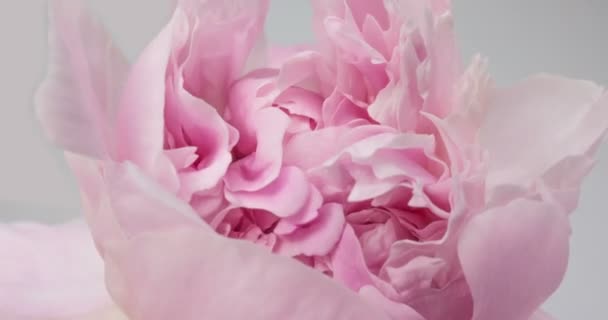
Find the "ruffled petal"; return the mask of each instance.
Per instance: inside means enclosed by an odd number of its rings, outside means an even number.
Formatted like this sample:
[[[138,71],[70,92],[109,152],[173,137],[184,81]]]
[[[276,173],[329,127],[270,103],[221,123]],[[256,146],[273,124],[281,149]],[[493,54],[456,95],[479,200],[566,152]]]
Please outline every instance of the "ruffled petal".
[[[196,157],[192,167],[180,172],[180,189],[179,193],[182,198],[187,200],[196,192],[208,190],[218,185],[224,176],[232,160],[231,151],[238,139],[238,131],[230,126],[218,113],[215,109],[202,100],[193,96],[183,88],[183,79],[176,80],[172,87],[167,89],[165,113],[165,125],[167,129],[181,147],[191,146],[195,149]]]
[[[308,180],[302,171],[295,167],[283,167],[277,179],[262,189],[250,192],[246,191],[236,191],[226,190],[226,197],[233,205],[251,209],[259,209],[269,211],[279,217],[288,217],[297,214],[302,208],[306,206],[309,196],[310,189]]]
[[[341,237],[345,221],[344,212],[342,206],[334,203],[324,205],[319,210],[318,216],[316,220],[305,226],[297,229],[293,232],[282,237],[277,252],[289,256],[303,255],[310,256],[322,256],[326,255],[334,248]]]
[[[191,43],[191,52],[184,69],[184,84],[186,89],[195,96],[203,99],[222,113],[225,108],[228,96],[228,89],[238,77],[242,76],[248,66],[249,58],[256,55],[254,48],[266,49],[262,46],[258,46],[259,42],[264,40],[263,27],[269,5],[269,0],[241,0],[233,1],[213,0],[209,1],[193,0],[179,0],[179,6],[188,16],[192,26]]]
[[[288,115],[276,108],[265,108],[257,112],[251,120],[254,120],[256,125],[256,138],[257,142],[256,151],[250,155],[234,163],[230,168],[226,175],[225,180],[227,188],[233,191],[255,191],[265,187],[276,179],[277,179],[281,170],[283,154],[283,144],[289,121]]]

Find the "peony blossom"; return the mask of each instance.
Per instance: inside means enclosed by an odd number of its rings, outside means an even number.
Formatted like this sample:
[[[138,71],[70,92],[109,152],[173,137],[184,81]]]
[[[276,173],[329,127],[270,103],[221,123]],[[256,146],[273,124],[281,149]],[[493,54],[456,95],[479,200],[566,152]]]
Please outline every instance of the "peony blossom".
[[[7,296],[0,305],[0,316],[12,319],[129,319],[134,320],[199,319],[440,320],[449,319],[478,320],[551,319],[539,307],[558,287],[567,268],[570,230],[568,215],[576,208],[582,179],[591,169],[598,146],[608,127],[608,93],[593,83],[544,74],[533,76],[505,89],[495,86],[480,55],[466,67],[459,58],[449,0],[312,0],[316,44],[282,48],[266,45],[263,29],[269,0],[179,0],[168,24],[132,64],[126,62],[98,21],[89,16],[78,0],[52,0],[51,4],[50,70],[37,95],[37,112],[48,137],[63,149],[81,188],[83,208],[99,259],[82,224],[55,227],[6,227],[1,255],[15,258],[0,281]],[[28,239],[45,242],[45,247],[33,248]]]

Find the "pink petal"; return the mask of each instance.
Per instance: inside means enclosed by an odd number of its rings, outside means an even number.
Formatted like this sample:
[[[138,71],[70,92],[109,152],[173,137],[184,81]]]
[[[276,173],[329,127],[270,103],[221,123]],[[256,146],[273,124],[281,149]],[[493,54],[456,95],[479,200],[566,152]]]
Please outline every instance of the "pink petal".
[[[278,177],[281,169],[281,161],[283,157],[283,144],[285,133],[287,130],[289,122],[289,117],[282,111],[276,108],[266,108],[256,112],[253,118],[255,125],[257,144],[255,152],[247,157],[236,162],[231,166],[226,175],[225,180],[227,188],[233,191],[255,191],[265,187]]]
[[[78,153],[100,158],[108,156],[112,146],[110,139],[112,118],[115,114],[116,102],[121,91],[128,65],[125,59],[113,45],[109,36],[98,22],[88,15],[80,0],[56,0],[50,2],[50,21],[49,43],[50,59],[47,76],[36,95],[36,103],[38,116],[47,135],[52,141],[67,150]]]
[[[401,303],[394,302],[388,299],[381,294],[377,288],[370,286],[365,286],[359,290],[359,294],[368,302],[373,305],[377,306],[383,310],[394,320],[428,320],[423,317],[411,307],[405,304]]]
[[[181,184],[179,194],[182,199],[187,200],[191,199],[193,194],[209,190],[218,186],[221,182],[228,167],[232,160],[232,155],[227,150],[222,150],[213,160],[209,166],[199,170],[188,170],[180,174],[180,182]]]
[[[368,111],[373,119],[382,124],[396,128],[402,131],[408,131],[414,129],[418,120],[418,115],[422,107],[423,100],[418,91],[418,77],[417,72],[420,61],[417,54],[413,39],[406,39],[399,42],[399,47],[394,50],[396,55],[391,61],[391,64],[395,65],[391,79],[387,85],[377,94],[376,98],[369,106]]]
[[[378,67],[386,62],[385,57],[368,44],[364,40],[359,31],[357,30],[351,25],[339,18],[330,16],[326,18],[324,22],[327,34],[330,40],[334,41],[336,48],[347,62],[361,67],[365,66],[369,70],[374,70],[374,64]]]
[[[188,204],[180,200],[174,195],[145,174],[137,167],[130,163],[117,164],[109,162],[101,165],[84,158],[69,156],[68,160],[78,179],[82,194],[83,207],[92,231],[95,242],[103,255],[109,246],[114,242],[130,238],[140,233],[187,225],[197,225],[202,227],[209,228],[199,217]]]
[[[462,279],[451,282],[445,287],[440,289],[431,287],[413,292],[411,299],[408,299],[408,304],[423,316],[427,320],[464,319],[471,319],[472,313],[473,302],[466,282]]]
[[[284,159],[284,163],[297,166],[307,170],[321,165],[341,153],[344,149],[358,141],[369,137],[375,135],[392,131],[390,128],[379,126],[363,126],[352,128],[345,126],[339,127],[329,127],[318,130],[302,133],[294,136],[285,144]]]
[[[187,14],[193,27],[191,37],[191,51],[184,70],[185,88],[195,96],[203,99],[222,113],[226,105],[228,94],[228,89],[237,78],[244,74],[248,61],[259,41],[263,40],[263,27],[269,4],[269,0],[241,0],[233,1],[213,0],[209,1],[191,0],[182,0],[179,7]]]
[[[373,285],[372,275],[367,267],[359,241],[351,226],[347,225],[344,229],[341,239],[331,257],[331,267],[334,279],[342,283],[352,290],[359,291],[363,286]]]
[[[589,82],[573,80],[547,75],[539,75],[528,79],[510,88],[495,91],[490,101],[481,134],[481,141],[489,153],[489,174],[487,180],[487,190],[491,190],[499,186],[508,184],[525,186],[540,178],[549,170],[568,157],[593,156],[596,150],[595,146],[605,133],[608,126],[608,95],[601,96],[603,89]],[[550,184],[556,186],[573,181],[572,175],[564,171],[560,177],[554,170]],[[578,161],[571,160],[567,167],[578,174],[585,172],[584,168],[587,164],[583,157]],[[527,141],[523,145],[520,141]]]
[[[277,252],[289,256],[303,255],[310,256],[323,256],[329,253],[335,246],[342,235],[343,228],[345,222],[344,211],[341,205],[333,203],[325,205],[319,209],[318,218],[306,226],[301,227],[292,233],[282,237]]]
[[[165,150],[164,153],[171,162],[176,169],[181,170],[186,168],[192,165],[196,161],[198,157],[196,154],[197,148],[195,147],[181,147],[183,148]]]
[[[307,203],[310,190],[308,180],[302,171],[295,167],[283,167],[277,179],[262,189],[250,192],[244,191],[238,191],[234,192],[228,189],[226,191],[226,197],[234,206],[252,209],[257,209],[269,211],[279,217],[288,217],[298,213]]]
[[[240,132],[240,137],[236,149],[241,154],[247,155],[255,151],[257,143],[256,136],[258,128],[253,120],[257,111],[265,107],[270,107],[277,94],[270,94],[266,92],[268,87],[272,91],[276,91],[272,84],[277,74],[277,70],[265,69],[254,71],[242,79],[235,83],[230,91],[228,108],[225,113],[225,118]]]
[[[163,149],[164,135],[164,116],[166,81],[166,72],[171,52],[174,33],[184,29],[184,13],[178,10],[170,22],[161,32],[154,41],[150,43],[135,63],[132,68],[124,89],[116,125],[118,140],[117,160],[123,161],[128,160],[132,161],[146,170],[154,170],[159,155]]]
[[[361,32],[366,42],[370,44],[374,49],[383,55],[386,59],[390,58],[392,52],[390,52],[386,42],[385,35],[385,30],[375,18],[371,16],[367,15],[365,19],[363,20],[363,24],[361,28]]]
[[[297,86],[309,78],[314,76],[317,62],[321,57],[319,52],[307,50],[308,51],[297,52],[293,52],[292,55],[284,59],[283,63],[282,63],[276,67],[280,70],[277,81],[277,88],[282,91],[292,87]]]
[[[440,270],[445,267],[445,262],[441,259],[422,255],[418,255],[399,268],[389,267],[385,269],[387,274],[391,279],[390,283],[397,291],[402,292],[413,289],[431,287],[433,279]]]
[[[330,97],[326,99],[322,109],[322,122],[324,127],[339,126],[353,126],[352,123],[359,121],[364,122],[360,125],[366,125],[371,123],[369,116],[365,109],[357,105],[347,97],[343,95],[340,91],[336,90]],[[349,78],[347,75],[345,78]]]
[[[296,87],[291,87],[282,93],[275,102],[278,106],[283,108],[290,113],[288,114],[306,117],[317,123],[321,121],[321,110],[323,103],[322,97],[317,94],[307,90]]]
[[[480,319],[527,319],[558,287],[564,275],[567,266],[570,229],[567,217],[559,207],[550,203],[522,199],[513,201],[505,206],[491,209],[474,217],[463,231],[459,242],[458,251],[465,276],[470,288],[474,304],[474,320]]]
[[[540,188],[544,188],[553,195],[553,200],[561,204],[567,212],[574,212],[578,204],[580,191],[582,187],[583,180],[593,167],[596,161],[593,155],[597,152],[594,149],[598,147],[601,141],[598,141],[597,145],[590,150],[587,155],[566,157],[554,166],[543,175],[544,185]]]
[[[195,225],[207,227],[188,204],[179,200],[162,186],[144,174],[135,166],[127,162],[123,164],[110,164],[106,165],[103,179],[110,206],[116,213],[114,217],[119,225],[123,234],[131,236],[144,232],[173,227],[177,225]]]
[[[454,85],[462,72],[459,52],[456,43],[456,39],[453,18],[450,13],[440,16],[436,19],[432,34],[427,45],[430,52],[429,62],[429,81],[428,85],[429,89],[425,104],[424,110],[441,118],[445,117],[449,114],[454,103]]]
[[[67,224],[54,226],[45,226],[26,223],[0,226],[0,259],[2,263],[0,270],[0,318],[15,320],[44,320],[82,319],[86,315],[102,309],[112,307],[112,303],[105,287],[103,263],[94,246],[87,226],[81,222],[72,222]]]
[[[351,0],[347,0],[348,9],[353,16],[359,27],[362,29],[363,24],[366,17],[373,17],[384,29],[388,29],[389,21],[388,13],[383,2],[383,1],[352,0]]]
[[[336,165],[341,159],[341,155],[347,155],[352,164],[344,163],[338,164],[347,169],[356,182],[348,198],[351,202],[371,199],[379,196],[389,191],[408,179],[412,181],[431,182],[435,179],[422,165],[430,162],[424,154],[432,152],[434,145],[434,140],[432,136],[426,135],[384,133],[365,138],[349,146],[332,159],[326,162],[326,166]]]
[[[198,164],[194,167],[181,174],[181,181],[180,195],[185,199],[189,199],[194,193],[215,187],[223,178],[232,160],[231,152],[238,139],[238,131],[230,126],[218,113],[215,109],[202,100],[193,96],[183,89],[182,79],[177,79],[171,88],[167,89],[165,113],[165,124],[170,133],[179,133],[178,142],[184,146],[192,146],[196,148]]]
[[[298,228],[298,226],[309,224],[319,216],[319,209],[322,205],[324,200],[320,192],[312,184],[308,187],[310,188],[309,197],[307,200],[307,205],[303,207],[300,211],[292,216],[279,220],[274,229],[274,233],[278,235],[285,235],[290,234]]]
[[[204,226],[190,219],[179,200],[163,192],[127,165],[110,171],[105,177],[97,177],[97,182],[105,178],[116,194],[110,198],[112,205],[93,215],[95,226],[116,225],[129,237],[121,237],[115,234],[111,241],[102,241],[107,268],[108,283],[113,296],[131,318],[151,320],[172,317],[183,319],[199,319],[203,317],[214,319],[236,319],[246,317],[254,319],[308,319],[314,315],[315,319],[385,319],[380,311],[368,306],[353,293],[335,284],[323,275],[292,260],[273,255],[252,244],[222,238]],[[90,185],[85,185],[85,190],[93,190],[90,184],[94,185],[96,170],[80,164],[79,170],[81,179]],[[234,297],[244,297],[238,308],[234,308]],[[99,199],[98,193],[88,197],[93,200]],[[128,198],[116,197],[122,195]]]
[[[333,282],[322,274],[291,259],[271,254],[260,247],[244,241],[227,239],[197,228],[180,228],[161,232],[143,234],[115,248],[108,258],[108,281],[112,293],[131,319],[162,320],[176,318],[181,320],[198,319],[253,319],[276,320],[291,319],[348,320],[390,319],[379,310],[369,305],[350,291]]]

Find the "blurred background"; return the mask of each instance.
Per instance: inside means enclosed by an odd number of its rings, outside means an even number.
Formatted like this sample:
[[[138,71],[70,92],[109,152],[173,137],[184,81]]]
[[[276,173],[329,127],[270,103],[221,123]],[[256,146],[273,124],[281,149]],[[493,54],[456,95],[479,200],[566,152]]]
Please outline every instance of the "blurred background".
[[[47,144],[34,117],[32,101],[33,93],[46,72],[47,34],[46,0],[0,1],[0,96],[2,103],[0,110],[0,221],[33,220],[51,222],[61,221],[79,214],[78,192],[59,151]],[[572,77],[590,79],[608,86],[608,0],[454,0],[457,31],[463,56],[468,59],[477,52],[489,57],[491,72],[499,84],[511,83],[531,73],[542,72],[560,73]],[[573,232],[570,267],[562,286],[546,305],[547,310],[560,319],[608,319],[608,309],[605,304],[608,287],[608,229],[608,203],[606,199],[608,184],[608,145],[601,149],[597,166],[585,183],[579,208],[572,218]],[[133,59],[168,19],[172,0],[82,0],[88,3],[92,11],[102,19],[128,57]],[[307,0],[274,0],[267,25],[267,31],[271,41],[281,44],[291,44],[312,40],[310,21],[312,13]]]

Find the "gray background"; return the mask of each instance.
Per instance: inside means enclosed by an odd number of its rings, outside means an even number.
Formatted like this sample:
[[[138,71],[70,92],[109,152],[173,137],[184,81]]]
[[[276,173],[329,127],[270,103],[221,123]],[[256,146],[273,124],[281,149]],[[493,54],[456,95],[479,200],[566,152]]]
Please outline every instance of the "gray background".
[[[33,219],[45,221],[58,221],[78,214],[78,197],[76,188],[58,151],[47,145],[33,116],[32,101],[33,91],[44,75],[46,60],[46,1],[40,0],[0,1],[0,96],[2,104],[0,111],[0,155],[0,220]],[[531,73],[542,71],[555,72],[574,77],[590,79],[608,85],[608,2],[603,0],[454,0],[458,34],[461,48],[466,59],[478,51],[489,57],[493,74],[499,83],[509,83]],[[573,218],[572,258],[569,270],[562,286],[546,305],[547,309],[560,319],[608,319],[608,310],[604,304],[608,296],[608,260],[605,246],[608,240],[608,221],[605,197],[608,180],[608,147],[603,147],[597,167],[585,183],[580,206]],[[169,15],[170,0],[86,0],[94,12],[104,20],[120,45],[130,58],[134,58],[165,22]],[[310,30],[311,11],[306,0],[274,0],[267,28],[271,40],[285,45],[313,39]]]

